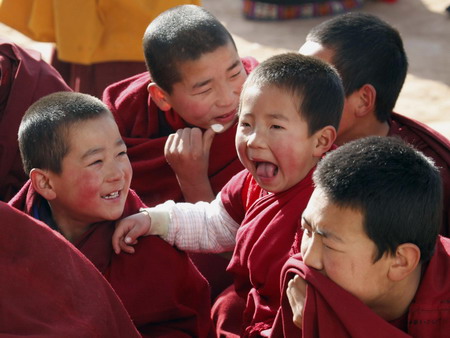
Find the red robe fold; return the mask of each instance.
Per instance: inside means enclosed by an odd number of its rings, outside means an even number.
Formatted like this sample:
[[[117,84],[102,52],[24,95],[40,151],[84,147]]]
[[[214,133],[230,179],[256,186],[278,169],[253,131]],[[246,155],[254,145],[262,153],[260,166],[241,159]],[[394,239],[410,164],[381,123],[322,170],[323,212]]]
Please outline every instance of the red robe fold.
[[[204,278],[198,271],[186,254],[174,248],[157,236],[149,236],[141,239],[136,247],[136,253],[131,255],[123,253],[117,255],[112,251],[111,237],[115,227],[114,222],[101,222],[93,225],[75,245],[104,275],[118,295],[139,331],[142,335],[150,337],[162,336],[181,337],[207,337],[211,331],[209,286]],[[10,204],[36,217],[43,214],[42,208],[46,205],[46,201],[35,192],[29,181],[18,194],[11,200]],[[135,213],[144,205],[134,192],[130,191],[124,210],[122,218]]]
[[[40,98],[51,93],[59,91],[71,91],[57,71],[43,60],[38,52],[24,49],[0,37],[0,154],[0,200],[7,201],[19,191],[23,184],[27,181],[27,177],[24,173],[17,140],[17,134],[22,117],[29,106]]]
[[[48,226],[0,201],[1,228],[0,245],[0,335],[46,337],[140,337],[123,305],[109,284],[92,264],[70,243],[60,235],[49,229]]]
[[[286,191],[274,194],[266,193],[259,187],[248,171],[244,171],[234,177],[221,193],[223,203],[230,215],[241,225],[237,233],[235,249],[228,268],[234,277],[236,292],[247,299],[243,319],[244,336],[258,336],[260,331],[271,327],[280,303],[280,294],[279,281],[281,270],[288,257],[296,234],[300,226],[301,216],[308,202],[313,190],[312,176],[313,168],[302,181]],[[245,210],[245,217],[241,219],[243,210]]]
[[[128,148],[128,155],[133,168],[133,177],[131,186],[146,204],[150,206],[165,202],[166,200],[183,201],[183,197],[175,175],[171,168],[167,163],[164,154],[164,146],[168,135],[181,128],[188,127],[173,109],[166,112],[160,111],[149,95],[147,87],[151,81],[148,71],[116,83],[108,87],[103,94],[103,100],[110,108],[113,113],[122,136]],[[236,129],[235,127],[214,137],[210,152],[209,177],[214,193],[218,193],[233,175],[243,169],[242,165],[237,157],[234,140]],[[244,67],[248,74],[257,64],[254,58],[243,58]]]
[[[355,297],[324,276],[313,269],[308,268],[301,260],[301,255],[294,256],[288,260],[283,268],[281,281],[282,303],[272,330],[272,337],[350,337],[356,338],[385,337],[446,338],[450,334],[450,239],[440,236],[436,245],[435,253],[425,269],[421,282],[407,314],[407,334],[401,331],[382,319]],[[286,294],[287,283],[296,273],[308,282],[303,322],[304,333],[293,324],[292,313]]]
[[[392,119],[390,122],[390,127],[389,136],[398,136],[421,151],[426,155],[434,160],[436,165],[439,167],[443,183],[444,202],[443,215],[443,223],[439,233],[449,238],[450,234],[450,141],[445,137],[429,127],[422,123],[413,119],[394,113],[392,113]]]

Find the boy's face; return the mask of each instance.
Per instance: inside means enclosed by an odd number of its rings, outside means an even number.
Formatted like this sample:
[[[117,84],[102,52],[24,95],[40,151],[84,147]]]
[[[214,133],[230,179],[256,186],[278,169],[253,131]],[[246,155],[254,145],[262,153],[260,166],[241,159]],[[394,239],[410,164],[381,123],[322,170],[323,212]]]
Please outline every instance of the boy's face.
[[[363,216],[361,212],[348,208],[341,208],[332,203],[320,187],[315,189],[305,210],[302,217],[302,226],[304,230],[301,246],[301,251],[305,264],[318,270],[349,292],[358,298],[375,311],[383,308],[383,304],[389,304],[389,280],[387,276],[392,256],[385,254],[378,262],[373,262],[376,251],[376,245],[367,235],[363,228]]]
[[[127,154],[127,149],[122,139],[115,121],[111,116],[106,115],[78,123],[68,129],[69,150],[62,162],[62,174],[51,174],[51,181],[57,197],[50,201],[53,214],[57,213],[59,225],[63,220],[67,225],[74,222],[85,223],[92,223],[107,220],[116,220],[122,215],[125,203],[129,190],[132,174],[132,170]]]
[[[243,164],[250,172],[261,187],[270,192],[279,192],[287,190],[302,180],[316,163],[313,153],[315,135],[308,137],[308,125],[300,116],[298,109],[300,104],[291,94],[272,86],[266,86],[262,88],[255,86],[246,89],[243,94],[236,138],[236,146],[239,158]]]
[[[357,122],[355,118],[355,114],[351,113],[356,109],[354,107],[360,103],[357,99],[357,93],[354,93],[345,98],[344,105],[337,136],[336,144],[340,145],[341,144],[340,140],[348,140],[351,133],[352,133],[354,126]],[[299,52],[301,54],[314,57],[334,66],[332,61],[334,56],[334,51],[316,42],[308,41],[300,47]]]
[[[204,54],[198,60],[192,61],[188,61],[178,65],[178,69],[182,77],[182,81],[174,84],[172,93],[165,96],[168,102],[187,124],[205,129],[209,128],[212,124],[221,124],[227,129],[234,124],[236,117],[236,112],[242,87],[247,75],[234,46],[230,43],[218,48],[214,51],[210,53]]]

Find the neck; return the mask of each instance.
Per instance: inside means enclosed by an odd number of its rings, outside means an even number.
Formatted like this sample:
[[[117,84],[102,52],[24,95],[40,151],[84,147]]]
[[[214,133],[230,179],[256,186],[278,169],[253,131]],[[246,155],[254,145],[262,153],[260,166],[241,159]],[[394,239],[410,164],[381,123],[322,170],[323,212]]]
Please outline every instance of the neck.
[[[385,296],[383,305],[376,308],[371,309],[386,321],[396,320],[408,312],[410,304],[414,298],[418,288],[419,288],[421,277],[421,264],[409,276],[401,281],[395,282],[395,284]]]
[[[362,118],[357,121],[359,122],[349,130],[343,134],[339,134],[339,132],[335,143],[340,146],[350,141],[369,136],[387,136],[389,132],[390,127],[388,122],[379,122],[374,115],[372,119],[368,117],[364,119]]]
[[[58,210],[58,207],[52,206],[53,205],[49,202],[52,214],[52,217],[58,228],[58,229],[65,238],[72,243],[75,243],[89,228],[91,224],[84,222],[81,220],[74,219],[66,212]]]

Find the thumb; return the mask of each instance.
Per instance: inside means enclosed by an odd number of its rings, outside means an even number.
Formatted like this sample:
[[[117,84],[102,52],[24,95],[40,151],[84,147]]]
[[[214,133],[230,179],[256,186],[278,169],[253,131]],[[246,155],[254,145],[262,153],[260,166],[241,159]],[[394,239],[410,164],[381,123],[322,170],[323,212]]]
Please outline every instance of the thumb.
[[[210,128],[209,128],[204,132],[203,137],[203,152],[205,153],[209,153],[214,137],[216,133]]]

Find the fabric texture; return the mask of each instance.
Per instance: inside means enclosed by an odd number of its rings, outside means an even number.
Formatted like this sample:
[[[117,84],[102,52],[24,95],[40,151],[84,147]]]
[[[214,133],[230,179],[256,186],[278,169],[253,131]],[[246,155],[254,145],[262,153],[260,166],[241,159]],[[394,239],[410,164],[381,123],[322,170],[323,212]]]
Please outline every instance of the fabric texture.
[[[245,18],[253,20],[278,20],[301,19],[341,14],[348,11],[361,7],[364,5],[365,0],[305,0],[307,1],[295,0],[292,1],[288,0],[281,1],[271,0],[261,0],[257,1],[251,0],[243,0],[243,14]]]
[[[51,93],[59,91],[71,91],[58,72],[43,60],[38,52],[24,49],[6,39],[0,38],[0,67],[1,73],[0,90],[0,200],[6,202],[16,194],[28,178],[24,172],[18,145],[17,134],[22,117],[29,106],[40,98]]]
[[[24,34],[34,40],[45,42],[54,42],[59,54],[59,58],[63,61],[87,65],[99,62],[112,61],[143,61],[142,38],[149,23],[162,12],[174,6],[185,4],[200,4],[199,0],[184,1],[176,0],[136,0],[132,1],[124,0],[99,0],[95,1],[87,0],[68,1],[64,0],[2,0],[0,4],[0,21]]]
[[[0,213],[2,217],[0,224],[1,233],[0,240],[0,335],[44,337],[140,337],[123,305],[109,284],[94,266],[70,243],[59,234],[51,230],[44,224],[0,201]]]
[[[185,253],[177,250],[157,236],[151,236],[141,239],[135,248],[136,252],[131,255],[124,253],[117,255],[113,252],[111,238],[114,231],[114,222],[103,222],[95,224],[74,244],[105,276],[123,303],[140,333],[144,336],[153,337],[157,336],[198,337],[207,337],[211,333],[209,285]],[[11,205],[32,215],[38,216],[47,202],[35,192],[29,181],[14,199],[10,200]],[[130,191],[124,210],[122,218],[135,213],[144,205],[134,192]]]
[[[280,296],[279,279],[283,265],[288,258],[293,244],[295,235],[299,230],[301,216],[313,191],[312,174],[315,168],[313,168],[304,179],[291,188],[283,192],[272,194],[263,192],[252,177],[245,191],[258,194],[258,198],[250,206],[243,204],[255,199],[255,197],[239,197],[239,187],[231,181],[221,192],[222,196],[235,196],[228,199],[221,197],[225,207],[233,216],[232,206],[238,210],[246,209],[245,215],[237,232],[236,245],[233,255],[227,270],[233,274],[236,292],[246,300],[246,308],[243,315],[244,336],[259,336],[260,332],[271,327],[280,303]],[[236,207],[239,203],[240,198],[243,207]],[[250,172],[240,174],[248,177]]]
[[[443,213],[442,226],[440,230],[440,234],[447,237],[450,237],[450,141],[444,136],[422,123],[413,119],[393,112],[391,116],[389,136],[398,136],[434,160],[435,164],[439,167],[442,179],[444,196],[443,203]]]
[[[375,337],[408,337],[423,338],[427,337],[440,338],[448,337],[450,330],[450,285],[448,281],[450,277],[450,239],[439,236],[434,254],[428,265],[424,267],[424,273],[419,287],[408,311],[408,324],[407,333],[401,331],[377,315],[358,299],[318,272],[306,266],[301,259],[301,255],[296,255],[290,258],[283,267],[281,283],[282,301],[272,331],[271,337],[338,337],[358,338]],[[303,322],[303,332],[294,325],[292,312],[286,294],[287,283],[297,274],[308,282]]]

